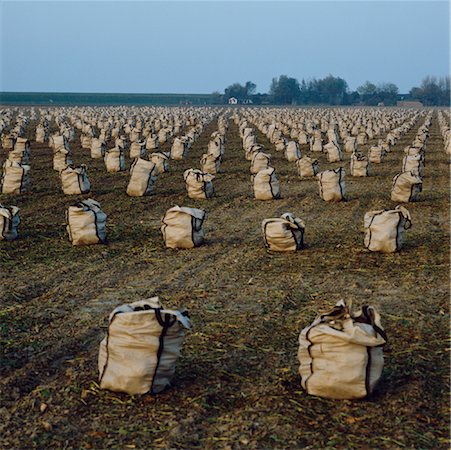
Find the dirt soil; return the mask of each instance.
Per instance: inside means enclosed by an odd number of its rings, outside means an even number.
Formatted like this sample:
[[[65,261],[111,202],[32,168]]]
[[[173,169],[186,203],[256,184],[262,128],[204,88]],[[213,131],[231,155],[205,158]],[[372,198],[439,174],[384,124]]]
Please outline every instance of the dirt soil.
[[[421,201],[406,205],[412,216],[413,226],[406,234],[405,247],[397,254],[369,253],[363,246],[363,217],[366,211],[395,207],[390,198],[391,178],[400,171],[404,145],[411,143],[423,118],[399,141],[384,163],[374,166],[375,175],[368,178],[345,177],[349,201],[329,205],[319,198],[316,179],[299,179],[294,163],[288,163],[259,132],[258,140],[271,154],[280,180],[283,199],[271,201],[253,200],[249,170],[236,125],[230,120],[222,172],[214,181],[217,196],[211,200],[193,201],[187,197],[182,175],[186,168],[197,167],[212,132],[217,129],[217,121],[212,121],[190,151],[187,161],[171,162],[171,172],[158,178],[155,196],[130,199],[125,191],[130,173],[107,174],[102,160],[91,160],[90,151],[81,149],[78,131],[72,146],[75,164],[87,163],[92,187],[90,196],[63,196],[58,175],[52,168],[52,152],[47,145],[32,143],[32,193],[18,196],[0,195],[0,203],[21,207],[20,240],[0,243],[1,287],[0,447],[6,449],[52,448],[64,449],[141,448],[257,449],[268,448],[449,448],[449,353],[447,348],[449,317],[449,168],[435,112],[427,146],[426,165]],[[369,399],[357,401],[333,401],[307,395],[301,388],[297,357],[299,331],[342,298],[351,300],[356,307],[366,303],[378,307],[388,336],[383,377],[376,391]],[[97,352],[107,326],[108,315],[116,306],[156,295],[167,308],[187,307],[195,328],[187,335],[172,387],[159,395],[130,396],[98,389]],[[205,246],[190,250],[165,250],[160,231],[160,217],[174,204],[203,208],[208,212]],[[108,216],[108,244],[72,248],[65,229],[65,210],[79,198],[96,198]],[[263,218],[276,217],[288,210],[306,221],[306,249],[292,254],[268,253],[263,244],[260,228]],[[317,154],[321,170],[343,166],[349,175],[349,153],[342,163],[328,164],[324,154]],[[1,164],[6,151],[0,150]]]

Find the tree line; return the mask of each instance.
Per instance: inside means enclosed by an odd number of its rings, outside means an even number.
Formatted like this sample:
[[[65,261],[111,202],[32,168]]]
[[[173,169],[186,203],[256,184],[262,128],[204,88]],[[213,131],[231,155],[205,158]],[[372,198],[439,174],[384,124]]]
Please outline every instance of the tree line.
[[[426,106],[450,106],[450,76],[439,78],[432,76],[425,77],[420,86],[411,88],[408,94],[400,95],[398,87],[393,83],[383,83],[375,84],[369,81],[358,87],[355,91],[351,91],[346,81],[342,78],[329,75],[321,79],[301,80],[301,83],[295,78],[284,75],[273,78],[268,93],[256,93],[256,84],[248,80],[244,85],[235,83],[225,88],[224,93],[216,92],[212,93],[213,103],[228,103],[230,98],[234,97],[240,103],[287,105],[358,105],[375,106],[379,105],[390,106],[396,105],[398,100],[411,101],[420,101]]]

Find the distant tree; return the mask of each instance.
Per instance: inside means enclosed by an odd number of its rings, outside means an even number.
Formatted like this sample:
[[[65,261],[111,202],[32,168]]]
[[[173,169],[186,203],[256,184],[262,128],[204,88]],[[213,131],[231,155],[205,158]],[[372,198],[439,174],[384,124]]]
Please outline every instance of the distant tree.
[[[399,90],[397,86],[393,83],[382,83],[378,85],[376,93],[379,102],[383,102],[387,106],[392,106],[396,104],[398,98]]]
[[[255,94],[256,88],[256,84],[250,81],[247,81],[245,85],[246,95],[248,97],[249,97],[254,94]]]
[[[278,104],[295,104],[300,97],[301,92],[299,83],[297,79],[289,77],[285,75],[281,75],[278,79],[273,77],[271,84],[269,94],[271,98],[273,103]]]
[[[214,91],[211,95],[211,103],[215,104],[219,104],[224,103],[224,96],[218,91]]]
[[[439,78],[432,76],[428,76],[423,79],[420,87],[413,87],[409,93],[409,98],[420,101],[427,106],[446,106],[450,105],[450,76]]]
[[[376,105],[379,101],[377,95],[377,86],[369,81],[366,81],[365,83],[357,88],[357,91],[360,96],[363,103],[367,105]]]
[[[226,102],[232,97],[236,97],[239,101],[243,101],[245,99],[249,99],[255,92],[256,88],[256,84],[250,81],[247,81],[244,86],[239,83],[235,83],[227,87],[224,91],[224,95]]]
[[[318,91],[320,102],[333,105],[340,105],[344,103],[346,95],[348,91],[348,87],[347,82],[343,79],[339,77],[335,77],[330,74],[324,78],[317,81],[316,83],[316,87]]]

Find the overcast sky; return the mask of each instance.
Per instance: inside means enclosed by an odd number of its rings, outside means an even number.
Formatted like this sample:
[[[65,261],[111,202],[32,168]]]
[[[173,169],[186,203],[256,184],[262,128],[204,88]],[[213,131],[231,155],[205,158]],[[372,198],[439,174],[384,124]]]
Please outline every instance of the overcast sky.
[[[0,0],[1,27],[0,90],[38,92],[209,93],[216,90],[220,91],[233,82],[255,81],[259,92],[267,92],[272,77],[284,74],[300,79],[320,78],[330,74],[344,78],[353,90],[367,80],[374,82],[395,82],[403,94],[428,74],[443,76],[449,74],[449,27],[450,15],[448,2],[421,1],[401,1],[397,2],[365,1],[219,2],[87,1],[8,1]]]

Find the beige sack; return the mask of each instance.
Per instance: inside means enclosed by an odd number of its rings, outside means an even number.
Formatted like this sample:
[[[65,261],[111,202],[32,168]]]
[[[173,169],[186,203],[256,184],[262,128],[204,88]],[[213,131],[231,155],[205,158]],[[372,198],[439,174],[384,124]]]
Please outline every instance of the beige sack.
[[[256,152],[253,156],[251,162],[250,170],[251,174],[256,174],[262,170],[263,170],[267,169],[271,167],[271,155],[263,152]]]
[[[183,248],[187,249],[199,246],[204,243],[204,232],[203,225],[207,213],[203,210],[185,207],[175,206],[168,210],[162,220],[161,230],[166,248]]]
[[[310,147],[311,151],[316,152],[322,152],[323,150],[323,148],[322,139],[318,137],[314,137],[312,141],[311,142]]]
[[[332,163],[334,162],[338,162],[342,160],[342,153],[340,148],[336,142],[333,141],[328,143],[324,146],[324,152],[327,153],[327,158],[328,162]]]
[[[181,139],[182,138],[175,138],[171,148],[171,159],[176,160],[182,160],[187,157],[187,148],[186,141]]]
[[[159,173],[154,162],[138,158],[132,163],[130,171],[131,175],[127,188],[127,194],[130,196],[143,196],[150,195],[154,192],[155,184]]]
[[[60,176],[62,184],[62,189],[65,195],[75,195],[88,193],[90,190],[90,182],[87,173],[87,169],[86,165],[81,165],[80,167],[74,168],[69,166],[64,169],[60,171]]]
[[[19,163],[6,160],[3,166],[3,173],[1,183],[2,188],[1,191],[4,194],[19,194],[24,193],[29,191],[29,173],[30,169],[31,169],[29,165],[23,165]]]
[[[99,159],[103,158],[105,153],[106,147],[106,143],[102,139],[96,138],[92,138],[91,143],[91,158],[95,159]]]
[[[315,159],[311,158],[307,156],[304,156],[296,161],[297,170],[300,177],[312,177],[317,175],[318,171],[318,161]]]
[[[145,142],[143,141],[132,141],[130,147],[130,157],[131,159],[142,158],[144,157],[146,153],[145,146]]]
[[[407,155],[403,158],[402,165],[402,171],[404,172],[408,171],[418,175],[422,177],[423,173],[424,163],[424,159],[422,154],[417,154],[415,155]]]
[[[181,350],[185,334],[184,330],[192,327],[185,312],[164,309],[156,296],[149,299],[119,306],[110,315],[107,333],[100,345],[98,361],[99,375],[99,383],[101,388],[117,392],[124,392],[132,395],[150,393],[159,393],[169,386],[175,371],[175,366]]]
[[[69,207],[66,213],[66,220],[67,224],[66,228],[72,245],[77,246],[89,245],[101,243],[105,243],[106,239],[106,223],[107,215],[100,209],[100,204],[92,199],[88,199],[79,202]]]
[[[350,153],[354,153],[357,149],[357,138],[355,137],[348,136],[347,138],[346,136],[344,147],[345,145],[345,152]]]
[[[382,346],[388,341],[380,322],[380,317],[375,308],[364,305],[359,312],[353,313],[348,305],[340,300],[332,311],[318,316],[312,324],[300,331],[298,357],[300,364],[299,370],[302,387],[311,395],[334,399],[357,399],[366,397],[372,393],[381,376],[383,367],[383,353]]]
[[[399,205],[393,210],[383,210],[367,212],[364,217],[364,223],[365,233],[364,243],[365,247],[371,251],[387,253],[391,253],[400,250],[403,244],[403,240],[404,230],[411,228],[411,216],[407,209]]]
[[[54,170],[59,172],[67,167],[67,166],[72,165],[73,162],[70,156],[70,152],[69,150],[64,148],[60,148],[60,150],[56,151],[53,155],[53,168]]]
[[[359,153],[352,153],[350,161],[350,172],[351,176],[356,177],[365,177],[369,176],[370,164],[368,160],[363,154]]]
[[[254,194],[255,198],[259,200],[268,200],[277,199],[281,197],[280,189],[280,185],[274,168],[267,168],[269,169],[262,170],[252,177]]]
[[[155,164],[157,169],[160,174],[164,173],[169,172],[169,153],[155,152],[150,155],[150,160]]]
[[[272,218],[263,220],[262,225],[262,232],[265,244],[268,249],[272,251],[278,251],[282,252],[295,251],[301,249],[303,245],[304,230],[305,228],[304,222],[290,213],[285,213],[279,218]]]
[[[15,138],[15,137],[9,134],[2,134],[1,137],[2,148],[5,150],[11,150],[14,148]]]
[[[151,134],[153,135],[149,135],[146,140],[146,149],[150,151],[155,150],[159,148],[159,144],[158,135],[157,135]]]
[[[285,158],[290,162],[294,162],[301,158],[301,152],[298,144],[294,141],[289,141],[285,149]]]
[[[107,172],[112,173],[120,172],[121,171],[125,171],[126,166],[125,163],[125,157],[124,152],[121,148],[115,147],[114,148],[106,150],[104,157],[104,161],[106,168]]]
[[[2,206],[0,203],[0,240],[12,241],[18,237],[18,228],[20,221],[19,208],[15,206]]]
[[[192,199],[204,199],[213,197],[214,193],[214,189],[212,181],[215,177],[211,174],[205,173],[197,169],[189,169],[184,172],[184,178],[186,185],[188,197]]]
[[[345,200],[345,183],[344,179],[345,175],[345,172],[343,168],[339,168],[332,170],[327,170],[319,173],[315,176],[318,178],[319,188],[320,197],[324,200],[328,202],[336,202],[340,201]]]
[[[221,156],[214,156],[216,155],[209,153],[205,153],[207,154],[203,154],[200,161],[201,167],[202,172],[206,173],[215,174],[220,172]]]
[[[391,200],[397,202],[411,202],[418,201],[420,194],[422,190],[422,179],[417,174],[410,172],[404,172],[397,175],[393,178],[391,195]]]
[[[371,163],[373,163],[377,164],[382,163],[385,158],[385,152],[381,146],[372,146],[369,150],[368,154],[368,158]]]

